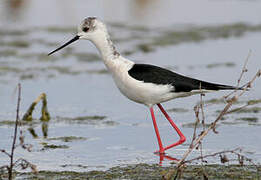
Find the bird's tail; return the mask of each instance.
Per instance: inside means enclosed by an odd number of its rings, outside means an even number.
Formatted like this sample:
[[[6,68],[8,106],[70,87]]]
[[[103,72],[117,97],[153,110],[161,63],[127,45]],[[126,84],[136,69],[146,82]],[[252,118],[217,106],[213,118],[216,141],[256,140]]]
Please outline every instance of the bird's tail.
[[[243,87],[239,87],[227,85],[219,84],[211,83],[202,81],[201,83],[200,81],[201,89],[212,90],[242,90],[245,88]]]

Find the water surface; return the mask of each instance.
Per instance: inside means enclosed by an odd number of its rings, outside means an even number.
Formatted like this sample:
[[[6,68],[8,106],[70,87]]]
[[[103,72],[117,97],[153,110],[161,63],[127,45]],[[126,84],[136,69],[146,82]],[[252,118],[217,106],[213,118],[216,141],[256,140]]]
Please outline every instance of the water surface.
[[[181,2],[169,1],[140,1],[113,1],[106,3],[99,1],[61,1],[22,1],[20,6],[14,7],[5,0],[0,5],[1,12],[0,29],[0,122],[0,149],[10,149],[16,105],[16,86],[19,81],[22,85],[22,93],[21,116],[25,113],[30,104],[43,92],[47,93],[48,109],[52,117],[48,125],[48,131],[43,132],[42,127],[47,125],[39,120],[41,104],[37,106],[33,115],[34,119],[32,123],[26,123],[21,127],[24,131],[26,142],[33,144],[33,151],[29,153],[17,148],[16,157],[23,157],[35,164],[39,170],[64,170],[87,171],[95,169],[103,170],[119,165],[143,163],[153,164],[159,162],[159,157],[152,153],[158,148],[148,108],[142,105],[131,102],[120,94],[101,60],[95,47],[88,42],[82,41],[78,42],[50,57],[46,54],[70,38],[75,34],[76,27],[83,17],[90,16],[97,16],[106,21],[110,32],[117,48],[124,56],[138,63],[149,63],[165,67],[185,75],[213,82],[235,85],[248,52],[252,50],[247,74],[242,81],[246,82],[261,66],[261,44],[260,1],[202,1],[198,2],[190,1]],[[242,147],[245,154],[257,163],[261,163],[260,114],[260,103],[249,107],[248,111],[228,114],[218,125],[219,134],[210,133],[204,140],[203,145],[204,154],[238,147]],[[193,130],[192,124],[195,120],[193,108],[199,100],[199,95],[167,102],[163,105],[188,139],[186,143],[168,151],[168,154],[176,158],[181,158],[189,145]],[[225,91],[206,95],[203,100],[215,103],[206,107],[205,111],[207,124],[214,120],[225,104],[214,99],[223,97]],[[157,109],[156,117],[160,125],[160,130],[166,145],[176,140],[177,136]],[[257,81],[252,90],[246,93],[234,107],[242,106],[250,100],[260,100],[260,82]],[[7,158],[1,155],[0,165],[6,164]],[[195,150],[190,157],[196,157],[200,153]],[[210,163],[218,163],[219,159],[210,159]],[[162,165],[169,165],[171,161],[164,161]],[[111,12],[117,4],[118,10]],[[48,8],[48,13],[42,9]],[[43,133],[48,133],[46,138]]]

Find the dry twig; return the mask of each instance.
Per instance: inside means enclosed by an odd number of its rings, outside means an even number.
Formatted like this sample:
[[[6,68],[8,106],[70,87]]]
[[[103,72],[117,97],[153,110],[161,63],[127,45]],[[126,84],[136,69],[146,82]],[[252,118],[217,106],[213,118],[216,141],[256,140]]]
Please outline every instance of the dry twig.
[[[9,153],[5,150],[4,149],[0,149],[0,152],[6,155],[10,158],[10,163],[9,165],[1,166],[0,169],[0,179],[2,178],[2,174],[6,174],[6,170],[8,173],[8,179],[11,180],[13,179],[13,174],[14,168],[19,166],[23,169],[30,167],[34,174],[35,173],[37,172],[36,166],[23,158],[21,158],[17,160],[14,162],[14,157],[15,149],[20,146],[30,152],[32,147],[32,145],[24,143],[24,138],[22,130],[20,130],[20,134],[19,139],[20,143],[18,145],[16,142],[18,130],[18,126],[20,125],[19,120],[20,120],[19,116],[21,97],[21,86],[19,82],[18,87],[18,95],[16,113],[15,128],[13,138],[11,149],[11,152]]]
[[[191,152],[200,145],[203,139],[211,130],[216,133],[217,133],[215,129],[218,122],[222,117],[226,114],[233,104],[233,103],[237,101],[239,97],[241,97],[248,89],[252,87],[252,85],[257,78],[261,76],[261,69],[259,69],[252,79],[243,86],[240,93],[237,93],[239,89],[239,85],[242,79],[244,73],[247,72],[247,63],[251,54],[251,50],[247,57],[245,62],[241,73],[239,78],[237,82],[237,85],[238,89],[237,89],[231,93],[226,96],[225,95],[225,99],[228,99],[226,105],[215,120],[211,124],[208,128],[203,130],[197,139],[196,136],[196,132],[197,126],[200,121],[199,116],[199,111],[201,108],[202,118],[203,119],[202,123],[204,123],[204,113],[203,108],[202,97],[201,95],[200,101],[200,105],[195,107],[194,109],[196,117],[196,120],[193,134],[192,141],[188,149],[184,154],[180,161],[177,164],[178,169],[182,168],[185,164],[185,163],[189,163],[195,160],[199,160],[200,159],[202,160],[207,157],[219,155],[230,152],[238,155],[238,160],[240,164],[243,164],[245,158],[246,159],[252,163],[251,159],[247,158],[239,153],[236,152],[238,149],[227,151],[218,152],[213,154],[203,156],[202,152],[199,157],[189,160],[186,161],[186,159]],[[175,170],[171,170],[163,177],[167,179],[171,177],[173,177],[173,173],[175,173]],[[177,170],[175,177],[177,177],[180,171]],[[229,99],[227,98],[232,95],[233,95],[233,97]],[[225,162],[225,156],[224,158],[223,156],[224,160]]]
[[[9,180],[12,180],[13,164],[14,166],[13,162],[14,158],[14,152],[16,145],[17,132],[19,117],[20,104],[21,98],[21,85],[19,82],[18,87],[18,94],[17,107],[16,114],[15,129],[14,134],[13,141],[11,149],[10,159],[10,163],[8,171],[9,175]]]

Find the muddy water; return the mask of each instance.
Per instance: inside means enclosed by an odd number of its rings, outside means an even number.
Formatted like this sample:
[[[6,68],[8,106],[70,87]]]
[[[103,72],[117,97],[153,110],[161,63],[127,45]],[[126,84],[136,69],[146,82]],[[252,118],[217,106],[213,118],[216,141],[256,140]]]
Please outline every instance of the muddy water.
[[[29,153],[17,148],[17,157],[23,157],[35,164],[41,170],[64,170],[87,171],[95,169],[101,170],[120,165],[143,163],[153,164],[159,162],[159,158],[152,153],[157,149],[156,139],[147,107],[131,102],[120,94],[106,70],[95,49],[90,43],[81,41],[62,51],[50,57],[46,56],[48,52],[72,37],[79,22],[85,16],[94,15],[106,20],[117,48],[123,55],[137,62],[156,64],[189,76],[225,84],[236,84],[244,61],[251,48],[252,52],[246,76],[243,78],[243,82],[252,77],[261,65],[261,53],[260,49],[261,33],[260,15],[257,10],[261,5],[260,1],[232,1],[228,2],[202,1],[203,6],[181,3],[168,5],[173,1],[167,1],[161,4],[156,1],[128,1],[124,2],[114,1],[110,6],[101,2],[80,1],[74,4],[70,2],[52,1],[25,1],[20,5],[15,6],[5,1],[1,5],[0,42],[0,149],[9,149],[15,115],[15,104],[16,84],[21,81],[22,87],[22,97],[21,116],[25,113],[32,101],[43,92],[47,93],[48,107],[51,117],[48,128],[42,128],[47,125],[40,121],[40,104],[33,115],[35,119],[31,122],[24,123],[22,127],[27,142],[33,144],[33,151]],[[256,104],[243,111],[228,114],[218,127],[219,134],[210,134],[203,142],[204,153],[208,153],[242,146],[245,154],[256,162],[261,163],[260,115],[261,111],[260,104]],[[199,100],[198,95],[189,98],[179,99],[163,104],[189,140],[183,145],[168,151],[169,155],[179,159],[188,147],[193,131],[194,114],[193,107]],[[215,99],[222,97],[226,93],[220,92],[206,95],[204,100],[212,104],[206,107],[205,111],[207,124],[213,121],[225,104]],[[177,138],[167,122],[158,111],[155,111],[165,143],[170,143]],[[260,82],[257,82],[252,90],[248,92],[234,107],[238,107],[247,103],[251,100],[260,100]],[[119,3],[121,9],[116,16],[110,12],[111,5]],[[0,165],[7,163],[7,158],[1,155]],[[189,8],[186,16],[178,8]],[[47,15],[41,7],[50,7]],[[194,151],[190,157],[198,156],[200,152]],[[218,159],[212,159],[208,162],[218,163]],[[171,161],[164,161],[163,165],[169,165]],[[205,10],[199,13],[197,7]],[[220,10],[224,10],[224,14],[220,15]]]

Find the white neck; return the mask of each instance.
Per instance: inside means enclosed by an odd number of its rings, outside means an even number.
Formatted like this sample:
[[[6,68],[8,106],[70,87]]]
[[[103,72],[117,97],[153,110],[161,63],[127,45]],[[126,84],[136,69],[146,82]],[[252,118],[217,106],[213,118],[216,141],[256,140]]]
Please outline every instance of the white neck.
[[[109,61],[115,60],[114,59],[119,57],[120,55],[116,50],[112,42],[108,33],[103,31],[104,32],[98,33],[96,37],[91,40],[95,45],[99,51],[102,56],[103,59],[106,65]]]

